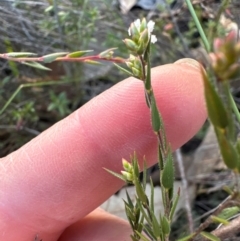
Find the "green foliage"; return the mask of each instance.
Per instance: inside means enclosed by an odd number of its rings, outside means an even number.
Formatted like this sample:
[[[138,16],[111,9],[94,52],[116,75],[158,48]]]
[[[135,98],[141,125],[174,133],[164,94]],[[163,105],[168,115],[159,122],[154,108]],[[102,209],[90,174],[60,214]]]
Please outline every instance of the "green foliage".
[[[154,38],[150,24],[146,19],[138,20],[131,24],[130,29],[131,36],[123,41],[131,54],[127,60],[119,57],[113,57],[113,53],[117,48],[109,48],[109,43],[118,46],[119,37],[126,33],[125,29],[120,29],[123,25],[122,20],[116,19],[119,31],[113,35],[110,30],[106,33],[107,38],[102,41],[107,50],[97,55],[85,56],[90,50],[78,50],[87,48],[96,41],[97,30],[102,19],[108,21],[109,16],[113,16],[112,12],[103,11],[88,0],[75,0],[71,1],[54,1],[45,10],[45,18],[41,19],[40,27],[46,38],[53,33],[61,40],[52,45],[56,48],[66,49],[70,52],[58,52],[38,57],[32,52],[14,52],[10,41],[6,37],[6,45],[10,53],[0,55],[0,57],[10,60],[10,66],[16,77],[18,74],[18,70],[13,60],[36,68],[50,70],[38,62],[49,63],[64,60],[73,62],[78,61],[94,64],[99,64],[100,59],[120,63],[126,62],[128,69],[117,65],[119,69],[131,76],[138,78],[143,84],[146,103],[149,109],[153,131],[158,143],[158,161],[160,169],[160,178],[164,212],[159,214],[155,212],[154,203],[154,188],[151,180],[151,193],[149,197],[146,193],[147,172],[146,161],[144,157],[143,176],[143,182],[140,181],[141,166],[135,152],[130,162],[123,159],[123,170],[121,174],[106,169],[109,173],[122,180],[135,186],[136,192],[136,202],[133,202],[127,193],[127,200],[124,201],[126,214],[133,232],[130,238],[134,241],[143,240],[168,241],[174,215],[180,195],[180,190],[174,195],[173,190],[175,173],[172,152],[165,133],[164,124],[158,109],[151,83],[151,48]],[[240,171],[240,142],[231,136],[231,132],[235,131],[233,127],[232,107],[239,121],[240,116],[234,102],[231,98],[230,87],[226,84],[231,78],[240,78],[240,66],[238,62],[240,54],[240,45],[232,34],[213,45],[207,38],[205,34],[210,29],[214,29],[221,34],[221,26],[211,21],[203,27],[200,20],[201,8],[193,8],[191,1],[186,0],[193,19],[188,24],[189,30],[183,37],[190,38],[197,29],[208,53],[214,45],[216,60],[211,62],[207,72],[202,71],[205,93],[206,104],[210,120],[215,128],[222,156],[226,166],[238,175]],[[11,122],[20,128],[26,123],[36,123],[39,119],[35,102],[30,99],[26,102],[22,101],[23,97],[17,94],[25,87],[39,87],[41,92],[44,85],[50,85],[55,84],[50,82],[38,83],[27,83],[20,85],[5,103],[1,95],[1,99],[4,103],[0,111],[1,119],[11,116]],[[50,101],[44,109],[55,114],[57,120],[71,113],[71,101],[68,97],[67,91],[55,91],[51,89],[47,91],[45,96],[49,96]],[[212,222],[228,224],[227,220],[240,211],[238,206],[229,208],[224,202],[225,207],[219,206],[216,211],[205,223],[206,228]],[[191,240],[200,235],[212,241],[221,240],[216,236],[207,232],[200,226],[195,232],[180,240]],[[230,194],[228,206],[234,201],[239,204],[239,189],[228,188]],[[4,95],[4,89],[12,80],[6,77],[0,84],[0,93]],[[179,36],[173,40],[179,46],[182,40]],[[211,33],[208,38],[212,39],[215,33]],[[187,41],[187,47],[191,46],[191,41]],[[226,90],[220,94],[221,87]],[[3,112],[10,106],[8,113]],[[150,237],[145,237],[144,230]],[[159,25],[165,23],[160,20]],[[103,1],[106,7],[108,2]]]
[[[38,117],[34,107],[34,102],[32,101],[25,103],[22,105],[21,105],[15,109],[14,109],[11,111],[12,119],[17,122],[21,121],[28,122],[26,121],[34,122],[38,120]]]
[[[54,110],[60,113],[60,117],[63,117],[71,113],[71,111],[69,107],[70,101],[67,97],[65,92],[61,92],[61,93],[57,95],[52,91],[50,91],[50,98],[51,102],[48,107],[47,109],[48,111],[52,111]]]

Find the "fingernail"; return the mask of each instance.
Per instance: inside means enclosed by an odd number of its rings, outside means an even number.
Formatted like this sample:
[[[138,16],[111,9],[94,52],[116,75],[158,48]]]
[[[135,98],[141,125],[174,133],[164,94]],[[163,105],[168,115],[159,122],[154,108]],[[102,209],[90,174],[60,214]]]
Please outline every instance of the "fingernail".
[[[181,64],[179,65],[183,64],[185,65],[187,64],[195,68],[199,69],[200,65],[201,67],[200,63],[193,59],[189,58],[184,58],[179,60],[173,63],[176,64]]]

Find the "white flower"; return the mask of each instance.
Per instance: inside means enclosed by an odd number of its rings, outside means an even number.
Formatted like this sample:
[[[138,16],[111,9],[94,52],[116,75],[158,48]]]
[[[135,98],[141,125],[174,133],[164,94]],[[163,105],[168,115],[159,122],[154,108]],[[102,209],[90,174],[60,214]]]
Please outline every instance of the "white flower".
[[[147,25],[149,36],[151,36],[151,43],[156,43],[157,41],[157,40],[156,36],[151,34],[153,31],[155,23],[154,21],[150,20],[147,24]],[[140,32],[141,24],[141,23],[140,19],[136,19],[138,20],[135,20],[133,24],[134,24],[138,31]],[[128,33],[130,37],[131,35],[131,25],[128,30]]]
[[[151,35],[151,43],[153,43],[153,44],[157,42],[157,37],[155,35]]]
[[[139,31],[140,30],[140,26],[141,24],[140,19],[138,19],[133,22],[135,23],[133,23],[138,30]],[[128,33],[130,37],[131,35],[131,25],[128,30]]]
[[[151,34],[154,28],[155,22],[151,20],[147,23],[148,30],[150,34]]]

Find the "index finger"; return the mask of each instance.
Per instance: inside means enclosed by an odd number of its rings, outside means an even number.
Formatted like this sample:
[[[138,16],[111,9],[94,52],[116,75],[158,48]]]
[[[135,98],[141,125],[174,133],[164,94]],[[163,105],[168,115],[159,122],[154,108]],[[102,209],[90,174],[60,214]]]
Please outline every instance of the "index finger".
[[[49,231],[58,233],[67,226],[89,213],[121,187],[122,183],[114,177],[108,174],[103,167],[116,171],[120,171],[122,158],[128,159],[135,150],[140,160],[145,155],[149,166],[157,162],[157,145],[156,138],[151,128],[149,111],[145,102],[143,85],[141,81],[129,77],[103,93],[63,120],[59,122],[16,152],[1,160],[2,164],[0,174],[4,181],[0,181],[1,199],[6,217],[13,215],[31,228],[40,227],[39,233]],[[193,136],[205,121],[206,115],[203,93],[203,87],[199,68],[188,63],[180,63],[161,66],[153,69],[152,74],[153,87],[159,108],[165,124],[168,139],[174,149],[180,146]],[[11,227],[5,226],[5,232],[10,232]],[[14,230],[21,233],[24,228],[20,226],[19,231]]]

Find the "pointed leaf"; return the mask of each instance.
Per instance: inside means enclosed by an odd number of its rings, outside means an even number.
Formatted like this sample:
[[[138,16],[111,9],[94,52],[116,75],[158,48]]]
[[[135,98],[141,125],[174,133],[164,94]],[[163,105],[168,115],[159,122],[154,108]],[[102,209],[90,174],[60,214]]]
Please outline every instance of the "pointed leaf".
[[[148,91],[150,91],[152,87],[151,84],[151,67],[149,55],[148,54],[147,61],[147,69],[146,74],[145,85],[145,89]],[[145,51],[149,51],[151,50],[147,50]]]
[[[138,161],[137,157],[136,152],[134,152],[133,161],[132,159],[132,164],[134,172],[134,174],[135,178],[139,178],[139,174],[140,174]]]
[[[152,93],[151,100],[151,117],[152,127],[154,131],[155,132],[156,132],[160,131],[161,125],[160,115],[157,107],[155,99],[153,94]]]
[[[141,201],[142,202],[144,203],[142,204],[146,204],[148,203],[148,199],[143,189],[143,187],[142,187],[140,182],[138,181],[140,180],[136,180],[134,183],[136,188],[136,192],[138,197]]]
[[[109,49],[108,49],[100,53],[99,54],[98,56],[102,58],[105,58],[112,57],[114,50],[118,49],[116,48],[111,48]]]
[[[153,232],[156,237],[157,238],[159,238],[160,237],[162,232],[162,228],[158,222],[156,217],[152,212],[152,222]]]
[[[130,76],[133,76],[133,74],[129,71],[126,69],[115,63],[114,64],[117,68],[125,73]]]
[[[193,236],[195,234],[191,234],[189,235],[177,240],[178,241],[186,241],[190,240]]]
[[[125,212],[130,222],[131,221],[133,223],[135,223],[136,219],[135,216],[130,208],[126,205],[125,206]]]
[[[126,189],[126,193],[128,204],[131,208],[134,208],[134,206],[130,197]]]
[[[37,62],[21,62],[21,63],[35,68],[43,70],[51,71],[51,69],[44,66]]]
[[[145,236],[139,232],[135,232],[138,234],[142,241],[150,241],[150,239],[149,239]]]
[[[160,145],[158,145],[158,161],[159,169],[162,170],[163,170],[164,166],[164,164],[163,157]]]
[[[82,61],[89,64],[98,65],[102,65],[102,63],[100,63],[100,62],[88,59],[86,60]]]
[[[216,216],[212,215],[211,218],[212,221],[216,223],[219,223],[224,225],[228,225],[230,223],[228,221],[222,218],[220,218]]]
[[[126,181],[126,180],[123,175],[117,173],[108,169],[104,168],[102,168],[114,176],[124,181],[125,183]]]
[[[148,222],[149,226],[152,226],[152,222],[148,215],[143,207],[141,202],[139,198],[138,197],[137,201],[142,214],[143,214],[144,217],[147,222]]]
[[[144,160],[143,173],[143,182],[142,180],[143,185],[143,189],[146,190],[147,176],[147,162],[145,158],[145,155],[143,159],[144,159],[143,162]]]
[[[161,224],[162,230],[165,235],[169,235],[170,231],[170,224],[168,220],[165,216],[163,216],[161,222]]]
[[[150,177],[151,192],[150,201],[150,208],[154,214],[154,188],[152,178]]]
[[[162,174],[161,182],[165,189],[169,189],[168,190],[173,188],[174,180],[174,165],[173,158],[170,151],[169,150],[166,161]]]
[[[236,206],[232,207],[226,208],[218,215],[219,218],[228,219],[229,219],[240,212],[240,208]]]
[[[236,150],[231,142],[225,137],[224,132],[220,129],[215,128],[217,133],[217,137],[219,145],[224,162],[228,168],[233,169],[235,169],[238,165],[238,158],[239,158]]]
[[[73,52],[68,54],[67,57],[72,58],[78,58],[83,56],[88,53],[94,51],[92,50],[85,50],[83,51],[79,51]]]
[[[173,204],[171,208],[169,217],[170,221],[170,223],[173,219],[174,214],[180,197],[180,187],[178,191],[178,192],[173,201]]]
[[[240,139],[237,140],[236,148],[238,155],[238,161],[237,168],[239,174],[240,172]]]
[[[61,53],[56,53],[50,54],[43,56],[42,57],[43,62],[46,63],[50,63],[57,59],[59,57],[63,57],[67,55],[69,53],[67,52],[59,52]]]
[[[15,58],[27,57],[36,56],[37,54],[29,52],[10,52],[12,53],[8,53],[4,54],[8,57]]]
[[[229,123],[228,122],[227,112],[226,112],[225,108],[221,99],[217,93],[214,87],[210,82],[208,77],[206,73],[202,70],[202,72],[204,83],[204,87],[206,103],[208,111],[209,117],[214,126],[218,127],[223,128],[223,129],[227,127]]]
[[[219,238],[211,233],[205,232],[201,232],[200,234],[204,237],[208,239],[208,240],[215,241],[221,241],[220,238]]]

